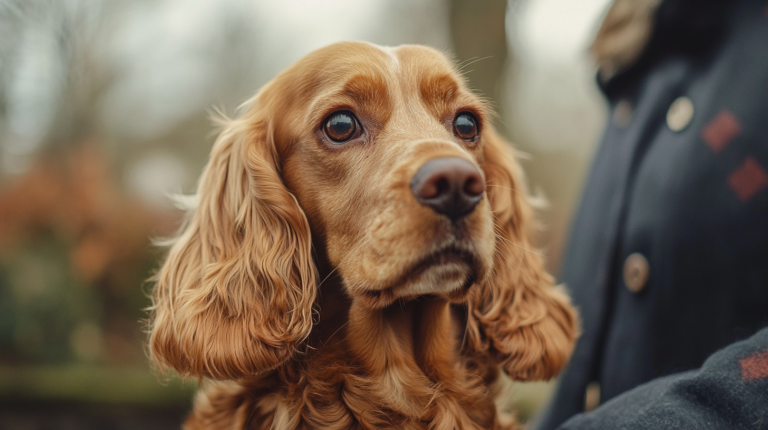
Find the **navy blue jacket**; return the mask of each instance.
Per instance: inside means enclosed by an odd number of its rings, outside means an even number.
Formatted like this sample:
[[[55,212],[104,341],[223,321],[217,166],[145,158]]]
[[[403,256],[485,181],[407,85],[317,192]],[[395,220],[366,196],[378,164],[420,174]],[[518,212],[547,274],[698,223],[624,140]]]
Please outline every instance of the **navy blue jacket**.
[[[666,0],[659,8],[653,35],[636,63],[600,85],[614,110],[594,160],[572,228],[561,277],[570,290],[583,320],[583,334],[556,390],[553,401],[537,425],[539,429],[553,429],[584,408],[586,386],[599,381],[602,403],[655,378],[700,367],[711,353],[768,327],[768,0]]]
[[[642,430],[646,429],[749,430],[768,430],[768,329],[764,329],[746,341],[739,342],[717,353],[707,360],[701,369],[658,379],[618,396],[593,412],[575,417],[562,426],[560,430]]]

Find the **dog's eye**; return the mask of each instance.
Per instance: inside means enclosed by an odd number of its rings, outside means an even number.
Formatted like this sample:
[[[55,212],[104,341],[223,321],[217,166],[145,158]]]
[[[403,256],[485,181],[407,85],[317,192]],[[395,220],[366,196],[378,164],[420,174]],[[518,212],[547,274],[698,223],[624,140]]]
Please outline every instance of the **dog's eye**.
[[[344,111],[332,114],[325,123],[324,128],[324,132],[331,141],[335,143],[343,143],[357,136],[359,127],[356,118],[349,112]]]
[[[471,113],[464,112],[457,115],[454,121],[454,132],[456,136],[466,141],[474,141],[478,133],[477,123],[475,118]]]

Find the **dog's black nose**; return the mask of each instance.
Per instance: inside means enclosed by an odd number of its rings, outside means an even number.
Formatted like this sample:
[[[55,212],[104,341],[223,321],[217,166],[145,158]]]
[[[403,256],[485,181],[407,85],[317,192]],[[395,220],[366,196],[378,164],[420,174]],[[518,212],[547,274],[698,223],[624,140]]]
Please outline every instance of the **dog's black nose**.
[[[414,195],[419,202],[431,208],[436,212],[446,216],[453,221],[457,220],[471,213],[477,204],[481,201],[485,188],[484,180],[479,170],[468,160],[456,157],[435,158],[425,163],[417,172],[411,182],[411,189]]]

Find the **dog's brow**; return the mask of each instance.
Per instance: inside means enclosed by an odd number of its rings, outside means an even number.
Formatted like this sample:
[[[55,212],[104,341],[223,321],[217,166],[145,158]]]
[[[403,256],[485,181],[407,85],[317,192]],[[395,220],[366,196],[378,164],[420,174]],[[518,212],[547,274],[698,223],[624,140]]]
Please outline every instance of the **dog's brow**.
[[[419,85],[419,93],[423,103],[438,117],[451,110],[451,108],[461,95],[459,84],[456,81],[451,75],[445,74],[431,74],[422,78]]]
[[[420,89],[420,94],[424,102],[430,104],[450,104],[458,97],[459,87],[454,78],[449,75],[444,75],[433,75],[425,77],[421,82]]]
[[[380,103],[388,98],[386,83],[383,78],[375,74],[372,73],[368,74],[363,74],[355,75],[346,82],[342,90],[342,94],[352,99],[359,104],[367,104]]]

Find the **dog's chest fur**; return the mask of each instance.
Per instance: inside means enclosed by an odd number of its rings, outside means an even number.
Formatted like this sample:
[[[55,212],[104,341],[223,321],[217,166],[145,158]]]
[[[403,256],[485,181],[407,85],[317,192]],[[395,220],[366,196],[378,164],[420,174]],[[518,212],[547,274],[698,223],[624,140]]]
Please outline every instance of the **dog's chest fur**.
[[[515,429],[512,419],[503,420],[499,417],[493,401],[498,369],[482,358],[472,359],[459,352],[461,333],[457,319],[447,303],[433,300],[418,303],[410,303],[363,318],[351,308],[349,321],[334,332],[321,344],[309,349],[304,356],[260,378],[249,381],[212,383],[205,385],[198,395],[193,412],[187,422],[188,429],[436,429]],[[438,352],[430,345],[437,342],[445,344]]]

